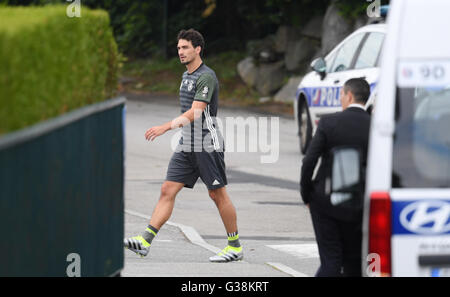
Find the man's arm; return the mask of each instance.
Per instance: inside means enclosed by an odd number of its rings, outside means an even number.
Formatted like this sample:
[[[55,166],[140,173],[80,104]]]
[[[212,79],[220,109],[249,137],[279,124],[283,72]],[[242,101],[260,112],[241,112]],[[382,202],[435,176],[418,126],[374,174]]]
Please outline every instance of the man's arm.
[[[193,101],[191,108],[187,111],[178,117],[162,125],[153,127],[147,130],[145,134],[145,139],[153,141],[157,137],[161,135],[170,130],[185,126],[189,124],[198,118],[202,116],[202,112],[206,107],[208,103],[201,101]]]
[[[313,189],[312,177],[318,160],[321,156],[325,150],[326,144],[326,135],[323,129],[323,118],[319,123],[319,124],[311,143],[307,150],[305,157],[303,158],[301,172],[300,190],[302,198],[304,203],[308,205],[311,200],[311,196]]]
[[[160,126],[153,127],[148,130],[145,134],[147,140],[153,140],[157,137],[163,134],[169,130],[185,126],[189,124],[198,118],[202,116],[202,113],[211,100],[215,87],[215,81],[211,74],[205,73],[198,78],[196,85],[196,92],[194,96],[194,100],[190,109],[175,119]]]

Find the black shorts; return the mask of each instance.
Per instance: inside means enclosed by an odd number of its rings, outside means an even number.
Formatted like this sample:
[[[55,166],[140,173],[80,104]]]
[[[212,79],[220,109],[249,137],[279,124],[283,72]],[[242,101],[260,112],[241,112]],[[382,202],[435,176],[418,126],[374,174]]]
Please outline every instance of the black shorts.
[[[204,151],[200,152],[186,152],[183,151],[179,152],[175,152],[172,157],[169,163],[167,173],[166,180],[182,183],[188,188],[193,188],[199,177],[200,177],[209,190],[217,189],[227,185],[227,180],[225,170],[224,153],[215,151],[209,152]]]

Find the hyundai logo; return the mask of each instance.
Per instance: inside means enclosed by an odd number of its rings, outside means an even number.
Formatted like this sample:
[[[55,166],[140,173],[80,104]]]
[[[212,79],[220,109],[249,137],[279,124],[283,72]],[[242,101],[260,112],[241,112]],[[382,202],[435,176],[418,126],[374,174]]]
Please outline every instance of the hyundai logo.
[[[420,201],[410,204],[403,209],[400,214],[400,222],[402,226],[413,233],[428,234],[438,234],[450,231],[450,203],[443,201],[433,200],[431,201]]]

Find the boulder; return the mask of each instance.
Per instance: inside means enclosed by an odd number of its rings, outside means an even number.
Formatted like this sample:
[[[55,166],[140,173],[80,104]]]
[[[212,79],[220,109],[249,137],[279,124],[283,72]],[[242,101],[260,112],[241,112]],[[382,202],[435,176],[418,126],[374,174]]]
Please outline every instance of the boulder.
[[[258,71],[258,75],[256,81],[256,90],[263,96],[270,96],[282,86],[286,73],[284,66],[284,62],[282,61],[268,64],[260,64]]]
[[[309,64],[311,61],[311,59],[318,50],[319,46],[317,41],[305,37],[300,40],[296,41],[290,42],[285,55],[285,63],[287,71],[297,71],[304,70],[305,64]]]
[[[280,60],[279,56],[275,50],[275,35],[270,35],[265,38],[260,40],[253,40],[249,41],[246,45],[248,54],[256,60],[256,61],[264,63],[269,63],[274,62]]]
[[[322,32],[322,26],[324,18],[323,16],[315,16],[309,21],[308,22],[302,30],[300,35],[304,36],[319,40],[320,41],[321,40]]]
[[[286,84],[278,91],[274,97],[274,101],[281,102],[292,102],[294,101],[298,86],[303,77],[304,76],[296,76],[290,78],[287,84]]]
[[[275,35],[274,42],[274,50],[278,53],[283,55],[286,51],[290,42],[301,39],[301,37],[299,29],[294,27],[284,26],[280,26],[277,31]]]
[[[263,96],[270,96],[282,86],[286,73],[283,61],[272,63],[261,63],[258,65],[256,65],[252,57],[248,57],[238,63],[237,68],[238,73],[245,84],[255,89]]]
[[[271,49],[264,49],[259,53],[258,60],[261,63],[271,63],[277,61],[281,60],[280,59],[279,55],[274,51]]]
[[[243,60],[239,62],[237,66],[237,70],[239,75],[246,85],[250,86],[251,87],[255,87],[258,75],[258,67],[255,65],[254,60],[252,57],[248,57]]]
[[[328,7],[324,17],[322,28],[322,36],[321,40],[322,48],[322,54],[325,55],[329,53],[333,48],[335,46],[346,37],[353,32],[353,24],[349,21],[339,14],[339,10],[333,1]]]

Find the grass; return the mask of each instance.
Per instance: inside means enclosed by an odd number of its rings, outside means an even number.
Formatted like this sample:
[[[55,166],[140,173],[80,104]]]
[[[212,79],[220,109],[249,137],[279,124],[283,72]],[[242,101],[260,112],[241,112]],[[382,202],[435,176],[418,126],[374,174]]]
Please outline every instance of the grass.
[[[237,72],[237,64],[246,57],[245,53],[231,51],[203,58],[204,63],[214,70],[219,80],[220,88],[219,100],[221,106],[251,107],[263,112],[292,116],[294,112],[292,102],[284,103],[271,101],[263,103],[258,102],[261,96],[258,92],[246,85],[239,76]],[[121,91],[142,94],[157,94],[168,95],[178,97],[181,78],[182,74],[186,69],[179,61],[178,56],[167,60],[160,58],[144,59],[132,60],[126,61],[121,69],[121,76],[128,78],[129,83],[122,83],[120,87]]]
[[[132,78],[134,82],[123,85],[124,91],[135,92],[145,92],[178,96],[180,80],[182,73],[187,69],[179,61],[178,56],[167,60],[161,58],[130,60],[124,63],[121,72],[122,77]],[[242,81],[237,72],[237,66],[238,62],[245,58],[245,53],[232,51],[218,54],[219,55],[204,57],[203,62],[215,71],[220,83],[220,101],[233,105],[233,104],[246,106],[258,104],[260,95],[255,91],[249,87]]]

